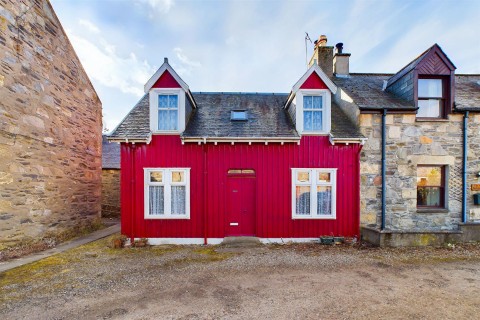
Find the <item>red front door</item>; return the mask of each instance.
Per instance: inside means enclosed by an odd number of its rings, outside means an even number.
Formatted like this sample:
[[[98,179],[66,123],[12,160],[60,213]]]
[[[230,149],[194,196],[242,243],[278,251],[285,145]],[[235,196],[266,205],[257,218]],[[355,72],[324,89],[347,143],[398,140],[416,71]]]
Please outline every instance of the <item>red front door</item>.
[[[227,200],[226,231],[226,236],[255,236],[255,198],[256,192],[255,175],[228,175]]]

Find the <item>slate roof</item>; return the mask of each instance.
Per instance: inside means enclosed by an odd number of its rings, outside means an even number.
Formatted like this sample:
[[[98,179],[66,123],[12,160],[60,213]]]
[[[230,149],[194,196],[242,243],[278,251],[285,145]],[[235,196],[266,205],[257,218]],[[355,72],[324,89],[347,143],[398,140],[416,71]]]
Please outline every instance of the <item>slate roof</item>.
[[[102,169],[120,169],[120,146],[118,143],[110,142],[107,140],[107,136],[103,134],[102,139]]]
[[[392,93],[382,90],[384,81],[390,78],[393,74],[367,74],[353,73],[347,78],[333,77],[334,82],[340,87],[352,98],[354,102],[361,110],[370,109],[381,109],[386,108],[392,110],[416,110],[414,103],[398,98]],[[480,110],[480,75],[455,75],[455,105],[457,110]]]
[[[331,117],[331,135],[333,139],[346,139],[344,140],[353,139],[366,139],[360,132],[358,128],[348,117],[339,106],[332,102]]]
[[[150,136],[149,111],[149,95],[145,94],[140,100],[133,108],[130,112],[113,131],[108,137],[113,140],[117,139],[121,139],[125,140],[127,138],[130,140],[147,140]]]
[[[333,77],[333,80],[337,86],[341,87],[353,100],[356,105],[362,110],[367,109],[385,109],[383,108],[402,110],[416,110],[414,103],[401,99],[389,92],[383,90],[384,81],[388,80],[393,74],[370,74],[352,73],[347,77]]]
[[[266,94],[250,93],[192,93],[197,104],[182,136],[184,138],[247,138],[278,139],[283,138],[287,140],[300,138],[288,113],[283,107],[289,94],[283,93],[270,93]],[[150,136],[149,121],[149,97],[145,95],[119,125],[109,136],[109,139],[116,140],[126,139],[147,141]],[[337,105],[332,102],[332,126],[331,133],[334,139],[355,139],[364,138],[357,128]],[[241,121],[235,122],[230,120],[231,110],[247,110],[249,120],[245,122]]]
[[[480,74],[475,75],[456,75],[455,80],[455,109],[460,111],[467,110],[476,111],[480,111]]]
[[[283,108],[288,94],[222,93],[193,93],[194,98],[197,103],[197,107],[192,115],[182,136],[186,138],[217,137],[242,138],[300,138],[294,127],[287,113]],[[247,110],[248,121],[231,121],[231,110]]]

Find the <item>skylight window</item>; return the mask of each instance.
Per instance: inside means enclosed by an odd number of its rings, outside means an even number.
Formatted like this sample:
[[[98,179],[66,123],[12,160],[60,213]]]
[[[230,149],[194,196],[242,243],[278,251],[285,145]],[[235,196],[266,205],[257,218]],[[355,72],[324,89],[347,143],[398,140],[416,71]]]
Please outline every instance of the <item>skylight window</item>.
[[[231,121],[246,121],[248,120],[247,111],[243,110],[234,110],[232,111],[231,112]]]

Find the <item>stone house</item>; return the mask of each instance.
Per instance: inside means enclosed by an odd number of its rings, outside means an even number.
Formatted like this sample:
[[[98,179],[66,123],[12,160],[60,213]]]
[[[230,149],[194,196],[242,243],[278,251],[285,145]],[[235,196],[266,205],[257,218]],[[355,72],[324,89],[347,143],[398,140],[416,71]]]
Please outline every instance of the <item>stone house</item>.
[[[107,141],[107,136],[103,134],[102,141],[102,217],[111,218],[120,217],[120,211],[121,207],[120,202],[120,144]]]
[[[38,240],[46,235],[53,236],[87,227],[100,217],[101,201],[101,142],[102,120],[101,103],[49,1],[41,0],[22,2],[14,0],[3,0],[0,4],[0,158],[0,249],[28,239]]]
[[[343,53],[343,44],[339,43],[336,47],[328,46],[326,37],[322,35],[316,43],[310,64],[318,63],[339,88],[334,100],[359,127],[363,135],[368,138],[361,152],[361,216],[362,234],[365,239],[380,245],[411,245],[436,244],[448,241],[480,240],[480,205],[474,203],[473,198],[480,186],[480,75],[463,75],[455,74],[456,67],[436,43],[395,74],[361,74],[349,72],[349,53]]]

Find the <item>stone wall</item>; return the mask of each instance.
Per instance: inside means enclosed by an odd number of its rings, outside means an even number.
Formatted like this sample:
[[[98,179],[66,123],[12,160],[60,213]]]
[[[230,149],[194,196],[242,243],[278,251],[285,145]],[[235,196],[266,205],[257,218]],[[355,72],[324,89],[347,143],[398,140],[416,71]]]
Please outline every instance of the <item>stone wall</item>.
[[[119,218],[121,205],[120,198],[120,169],[102,169],[102,217],[115,218]]]
[[[437,122],[417,122],[414,114],[387,114],[387,130],[386,157],[387,162],[386,177],[387,188],[386,203],[386,229],[393,230],[456,230],[461,220],[462,178],[462,140],[463,114],[453,114],[449,116],[449,121]],[[361,114],[359,121],[362,133],[369,139],[363,147],[361,159],[361,225],[380,226],[381,208],[381,114]],[[417,209],[416,169],[418,164],[430,164],[447,165],[448,170],[448,211],[437,210],[433,212],[422,212]],[[480,115],[473,115],[470,120],[469,131],[470,138],[468,160],[468,178],[469,184],[479,181],[475,174],[480,170],[480,140],[479,136],[480,124]],[[469,190],[468,201],[469,210],[476,210]]]
[[[101,104],[67,37],[49,2],[45,0],[26,1],[10,0],[0,0],[0,213],[0,247],[14,244],[27,238],[36,239],[47,233],[51,234],[89,223],[100,216],[101,176]]]

